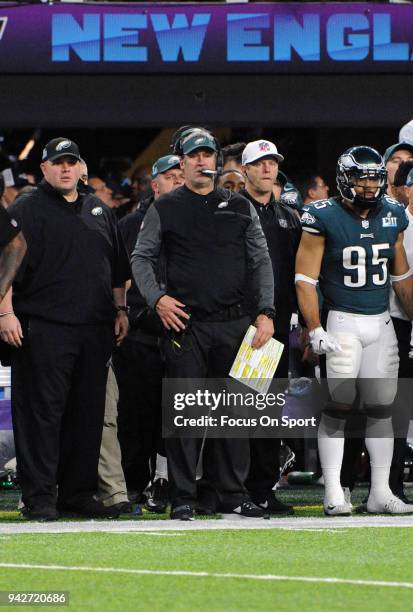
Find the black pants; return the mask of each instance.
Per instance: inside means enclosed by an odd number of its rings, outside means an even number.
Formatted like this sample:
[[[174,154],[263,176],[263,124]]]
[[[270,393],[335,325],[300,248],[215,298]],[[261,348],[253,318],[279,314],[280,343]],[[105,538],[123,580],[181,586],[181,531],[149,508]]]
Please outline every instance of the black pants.
[[[89,498],[97,491],[97,472],[103,424],[108,363],[114,344],[113,325],[83,325],[76,326],[53,323],[38,319],[31,319],[23,324],[24,342],[22,347],[12,352],[12,411],[16,450],[18,477],[22,492],[22,499],[26,506],[52,505],[56,504],[56,484],[58,484],[59,504],[81,504],[82,500]]]
[[[119,389],[118,416],[118,436],[121,448],[123,469],[128,490],[136,491],[142,493],[151,478],[149,463],[150,458],[161,450],[161,408],[163,365],[159,348],[154,342],[152,346],[130,338],[126,338],[122,345],[114,354],[113,362]]]
[[[281,438],[252,438],[250,441],[250,469],[246,485],[249,492],[253,500],[257,502],[265,501],[268,497],[273,495],[272,490],[279,478],[280,468],[280,462],[279,458],[281,442]],[[284,349],[275,374],[275,378],[284,379],[288,379],[289,357],[289,334],[276,334],[275,337],[278,341],[284,344]]]
[[[176,346],[169,339],[165,340],[164,347],[166,362],[166,378],[222,378],[227,377],[250,320],[248,316],[241,319],[222,322],[201,322],[193,321],[189,329],[179,340],[181,350],[176,350]],[[204,476],[211,487],[216,490],[223,508],[233,508],[248,497],[244,485],[249,469],[249,444],[247,439],[216,439],[206,438],[204,450]],[[165,443],[168,462],[168,472],[172,505],[174,507],[185,504],[195,506],[197,497],[196,470],[202,441],[198,439],[182,438],[166,438]]]

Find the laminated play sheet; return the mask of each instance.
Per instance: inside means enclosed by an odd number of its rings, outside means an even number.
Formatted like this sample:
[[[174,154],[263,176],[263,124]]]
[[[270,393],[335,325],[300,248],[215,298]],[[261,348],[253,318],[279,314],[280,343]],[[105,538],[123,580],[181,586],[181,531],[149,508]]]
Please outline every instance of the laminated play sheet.
[[[278,341],[272,338],[260,349],[253,349],[251,345],[256,332],[256,327],[249,326],[230,371],[229,375],[233,378],[238,379],[246,385],[255,390],[262,393],[267,393],[284,349],[284,345]]]

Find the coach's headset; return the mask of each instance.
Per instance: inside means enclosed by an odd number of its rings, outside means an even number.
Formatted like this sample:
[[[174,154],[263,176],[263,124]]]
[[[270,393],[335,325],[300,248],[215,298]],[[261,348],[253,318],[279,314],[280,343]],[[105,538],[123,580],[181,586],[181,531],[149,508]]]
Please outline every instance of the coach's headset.
[[[182,157],[183,155],[183,140],[192,133],[196,133],[202,136],[206,136],[214,141],[217,153],[215,182],[222,173],[223,165],[223,153],[219,142],[215,135],[206,128],[198,126],[185,125],[180,127],[172,136],[171,147],[173,154]]]

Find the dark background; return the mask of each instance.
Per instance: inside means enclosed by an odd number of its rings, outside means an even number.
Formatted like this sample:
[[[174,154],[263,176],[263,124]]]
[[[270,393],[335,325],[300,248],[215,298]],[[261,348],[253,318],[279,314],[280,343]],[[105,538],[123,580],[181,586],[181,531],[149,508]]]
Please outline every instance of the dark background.
[[[261,76],[144,76],[64,76],[50,75],[32,76],[2,75],[0,79],[0,133],[8,153],[18,153],[36,129],[41,129],[40,138],[29,159],[30,164],[36,165],[40,159],[41,145],[52,137],[63,135],[79,143],[82,154],[92,170],[104,156],[127,156],[133,159],[141,153],[162,128],[190,123],[233,128],[223,143],[252,140],[263,136],[274,141],[286,158],[283,168],[292,177],[305,171],[317,169],[333,184],[336,159],[347,147],[358,144],[368,144],[382,151],[397,140],[400,127],[413,117],[413,76],[389,75]]]

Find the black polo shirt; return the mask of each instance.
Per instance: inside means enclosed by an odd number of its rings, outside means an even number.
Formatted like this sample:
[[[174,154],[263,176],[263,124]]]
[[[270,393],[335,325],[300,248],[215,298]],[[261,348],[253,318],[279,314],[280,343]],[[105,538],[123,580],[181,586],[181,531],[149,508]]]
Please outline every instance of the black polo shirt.
[[[13,303],[16,314],[38,317],[51,321],[69,324],[93,324],[113,321],[116,312],[113,300],[113,287],[121,286],[130,276],[128,256],[117,228],[116,220],[110,209],[93,194],[80,194],[76,202],[69,202],[43,179],[35,190],[18,198],[10,208],[10,213],[18,220],[26,239],[28,249],[17,278],[13,286]]]
[[[291,314],[297,310],[296,296],[294,279],[295,275],[295,260],[301,236],[301,226],[299,217],[293,210],[283,203],[275,200],[273,194],[267,206],[262,204],[254,199],[245,189],[240,192],[250,200],[258,214],[264,234],[266,238],[274,274],[274,285],[276,314],[275,327],[277,333],[284,334],[289,333]]]
[[[20,232],[20,228],[16,220],[10,216],[6,209],[0,205],[0,247],[4,247]]]

